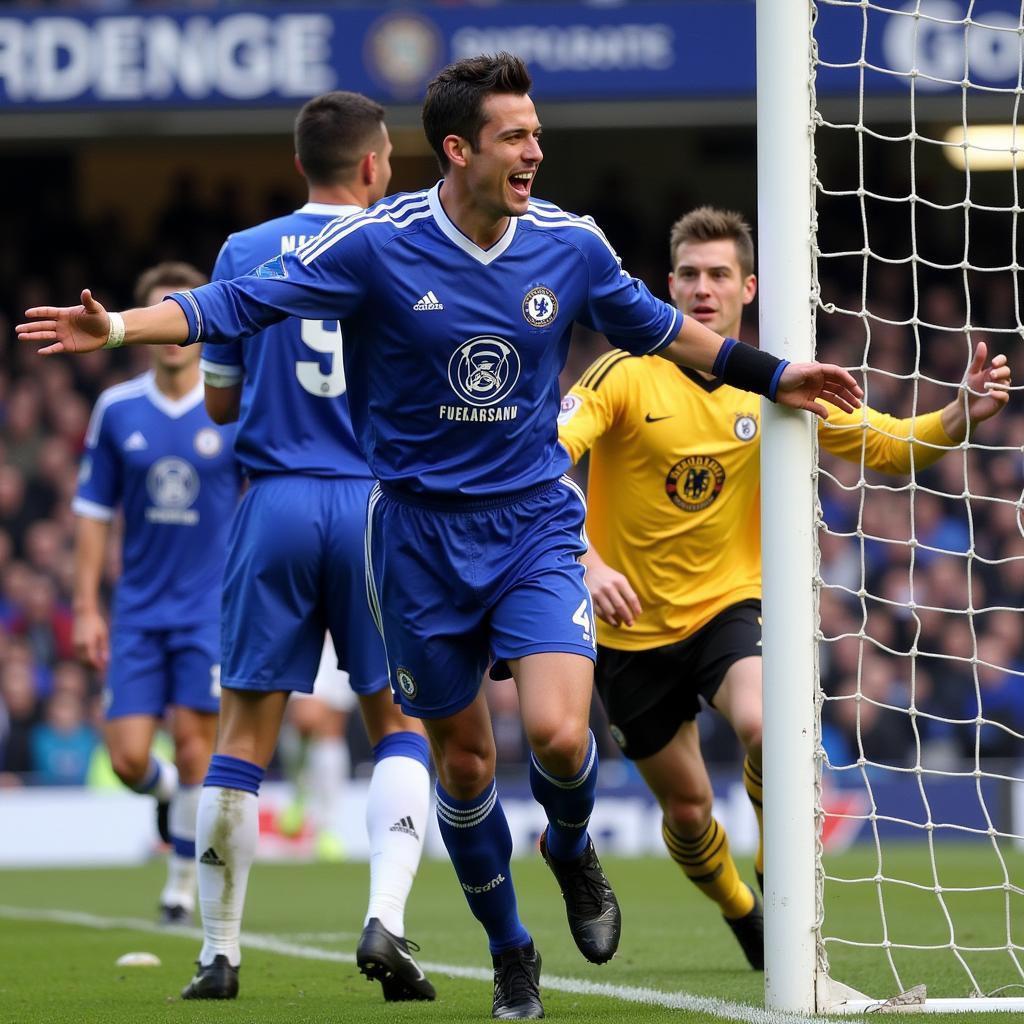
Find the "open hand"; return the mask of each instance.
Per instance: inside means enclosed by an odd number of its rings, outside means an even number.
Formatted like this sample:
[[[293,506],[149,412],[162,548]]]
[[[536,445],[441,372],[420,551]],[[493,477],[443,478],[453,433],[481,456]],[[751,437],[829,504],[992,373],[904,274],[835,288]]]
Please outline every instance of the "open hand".
[[[980,423],[995,415],[1008,403],[1011,380],[1011,372],[1005,355],[1000,353],[993,357],[990,363],[986,366],[987,346],[983,341],[977,344],[972,362],[968,369],[965,382],[967,389],[967,415],[972,424]]]
[[[827,408],[815,399],[820,398],[848,412],[860,407],[863,391],[849,372],[837,364],[805,363],[791,363],[785,367],[779,381],[775,400],[778,404],[798,409],[805,409],[827,420]]]
[[[90,290],[86,289],[81,292],[81,304],[73,307],[40,306],[25,310],[26,317],[35,318],[30,322],[16,325],[16,334],[19,340],[33,343],[50,342],[47,346],[39,350],[41,355],[52,355],[62,353],[85,353],[102,348],[106,342],[110,329],[110,321],[105,309],[92,295]]]

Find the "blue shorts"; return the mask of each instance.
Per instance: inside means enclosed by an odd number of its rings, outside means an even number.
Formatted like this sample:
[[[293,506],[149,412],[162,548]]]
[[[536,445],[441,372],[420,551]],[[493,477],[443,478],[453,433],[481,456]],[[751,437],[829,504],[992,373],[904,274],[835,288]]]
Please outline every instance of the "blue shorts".
[[[593,612],[579,557],[586,551],[585,505],[580,488],[564,477],[505,502],[447,508],[427,506],[377,487],[370,497],[367,531],[367,590],[384,638],[395,696],[409,715],[424,718],[446,717],[474,701],[488,664],[542,652],[571,652],[594,660]]]
[[[374,482],[364,479],[282,475],[256,478],[235,513],[228,545],[221,622],[222,683],[227,688],[264,691],[285,690],[311,693],[321,658],[325,631],[330,630],[341,668],[349,672],[352,689],[358,694],[371,694],[389,685],[384,650],[367,605],[364,562],[364,535],[367,497]]]
[[[216,621],[200,625],[170,629],[144,629],[114,624],[111,636],[111,654],[105,693],[105,715],[108,720],[133,715],[161,717],[169,706],[184,707],[203,713],[217,714],[220,691],[219,628]]]

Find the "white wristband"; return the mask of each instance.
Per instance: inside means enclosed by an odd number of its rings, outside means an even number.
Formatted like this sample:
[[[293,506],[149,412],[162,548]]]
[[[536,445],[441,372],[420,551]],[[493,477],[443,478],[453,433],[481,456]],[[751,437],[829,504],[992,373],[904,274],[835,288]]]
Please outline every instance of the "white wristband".
[[[108,311],[109,327],[108,336],[106,341],[103,346],[104,349],[112,349],[120,347],[124,344],[126,331],[123,317],[119,312]]]

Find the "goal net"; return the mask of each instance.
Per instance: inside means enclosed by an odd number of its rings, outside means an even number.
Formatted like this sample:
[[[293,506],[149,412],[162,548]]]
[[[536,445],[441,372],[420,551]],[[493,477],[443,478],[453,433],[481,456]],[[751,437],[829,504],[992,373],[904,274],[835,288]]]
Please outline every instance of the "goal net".
[[[868,407],[910,421],[916,448],[902,441],[893,421],[802,430],[773,409],[764,415],[767,1001],[774,1008],[837,1013],[880,1009],[1024,1011],[1024,407],[1015,391],[1007,408],[945,452],[926,416],[951,404],[963,416],[972,408],[966,373],[979,345],[1008,357],[1016,381],[1024,380],[1024,240],[1022,58],[1024,5],[1014,0],[814,0],[813,4],[758,4],[759,118],[761,337],[778,354],[836,362],[858,372]],[[867,440],[872,430],[907,455],[906,468],[882,467]],[[828,453],[828,430],[858,431],[853,462]],[[794,290],[788,308],[768,299],[768,287]],[[792,71],[805,42],[811,75]],[[792,663],[803,652],[812,668],[808,679]],[[810,774],[793,767],[796,756],[812,758]],[[795,33],[779,61],[779,32]],[[813,807],[813,816],[790,811],[797,799]],[[805,501],[806,531],[793,516]]]

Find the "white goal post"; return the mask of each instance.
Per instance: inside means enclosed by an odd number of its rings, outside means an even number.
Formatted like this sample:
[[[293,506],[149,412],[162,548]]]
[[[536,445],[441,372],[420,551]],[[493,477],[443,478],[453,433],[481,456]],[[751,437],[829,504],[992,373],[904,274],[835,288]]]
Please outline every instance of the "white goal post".
[[[816,423],[764,401],[761,459],[764,616],[765,999],[768,1010],[802,1013],[1024,1011],[1024,724],[987,709],[996,680],[1024,692],[1024,672],[1012,638],[995,645],[996,624],[1024,634],[1024,590],[986,594],[987,579],[1013,579],[1024,562],[1024,493],[1024,438],[999,431],[1005,412],[941,460],[950,464],[938,478],[911,464],[909,473],[884,479],[861,463],[844,472],[819,453]],[[1000,117],[1014,125],[1024,116],[1024,6],[1001,0],[757,0],[757,81],[759,334],[763,348],[796,362],[814,358],[824,333],[846,341],[844,364],[861,373],[868,405],[915,418],[950,401],[966,402],[966,370],[977,342],[1018,358],[1024,339],[1024,195],[1018,192],[1017,168],[1024,168],[1024,124],[998,142],[972,134],[976,121]],[[839,819],[866,838],[867,866],[832,868],[824,832]],[[852,58],[819,51],[815,22],[826,9],[850,26]],[[859,79],[859,98],[819,104],[815,86],[822,68]],[[926,514],[955,505],[966,539],[962,545],[926,533]],[[848,761],[827,749],[822,722],[839,713],[854,725]],[[905,751],[870,745],[868,724],[880,716],[909,738]],[[1003,197],[977,178],[983,161],[1000,154],[1008,160]],[[902,49],[876,65],[869,44],[889,19]],[[976,713],[936,709],[940,681],[952,699],[977,700]],[[874,114],[865,84],[888,80],[885,112]],[[831,690],[824,665],[851,664],[848,686]],[[972,789],[974,809],[958,820],[956,799],[933,796]],[[882,792],[889,784],[918,794],[905,808]],[[822,795],[833,783],[851,798],[837,811]],[[871,569],[878,552],[896,552],[889,576]],[[989,907],[981,933],[958,912]],[[830,503],[853,509],[852,522],[833,522]],[[949,149],[959,152],[964,166],[936,170]],[[844,568],[822,567],[822,543]],[[848,224],[835,225],[844,201],[855,211]],[[888,242],[906,235],[908,251],[889,251]],[[821,275],[840,281],[849,279],[824,295]],[[901,225],[891,236],[878,230],[888,217]],[[985,754],[994,734],[1003,761]],[[976,857],[977,877],[967,883],[957,871],[970,870]],[[1001,77],[981,69],[984,59],[999,64]],[[854,954],[867,963],[843,975]],[[959,858],[956,872],[946,866],[948,849]],[[908,409],[888,408],[895,395]]]

